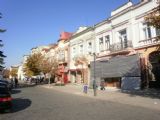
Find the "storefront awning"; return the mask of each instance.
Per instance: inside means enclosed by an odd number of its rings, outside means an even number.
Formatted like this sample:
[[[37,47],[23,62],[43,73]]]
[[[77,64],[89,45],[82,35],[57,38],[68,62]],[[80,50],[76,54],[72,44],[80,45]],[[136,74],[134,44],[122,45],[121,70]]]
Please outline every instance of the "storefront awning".
[[[117,56],[112,58],[108,60],[109,59],[103,60],[105,59],[101,60],[95,61],[95,71],[94,69],[94,62],[91,63],[91,76],[93,79],[94,75],[94,71],[95,72],[95,76],[99,78],[104,78],[121,77],[131,77],[131,76],[133,77],[140,76],[140,66],[139,57],[137,53],[136,55],[126,56]]]

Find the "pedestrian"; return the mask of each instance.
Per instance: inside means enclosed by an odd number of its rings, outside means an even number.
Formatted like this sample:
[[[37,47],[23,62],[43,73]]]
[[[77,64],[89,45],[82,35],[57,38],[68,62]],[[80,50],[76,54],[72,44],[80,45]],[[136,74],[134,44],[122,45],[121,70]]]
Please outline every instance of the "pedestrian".
[[[105,82],[103,81],[102,80],[100,86],[102,87],[99,89],[104,90],[105,90]]]
[[[18,80],[15,76],[14,83],[15,81],[15,88],[17,88],[18,84]]]
[[[11,80],[11,90],[14,86],[14,82],[12,77]]]

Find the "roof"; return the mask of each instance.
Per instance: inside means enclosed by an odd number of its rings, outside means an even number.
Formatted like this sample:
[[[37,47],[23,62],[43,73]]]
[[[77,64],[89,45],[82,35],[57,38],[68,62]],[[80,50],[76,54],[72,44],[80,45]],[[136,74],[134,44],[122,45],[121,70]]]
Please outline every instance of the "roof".
[[[94,27],[87,27],[87,28],[79,32],[72,35],[71,38],[72,39],[81,35],[85,33],[94,29]]]
[[[57,44],[51,44],[50,43],[49,48],[44,48],[41,50],[46,52],[46,53],[50,51],[51,49],[55,49],[57,46]]]
[[[72,33],[68,32],[62,32],[61,31],[59,40],[68,40],[72,35]]]

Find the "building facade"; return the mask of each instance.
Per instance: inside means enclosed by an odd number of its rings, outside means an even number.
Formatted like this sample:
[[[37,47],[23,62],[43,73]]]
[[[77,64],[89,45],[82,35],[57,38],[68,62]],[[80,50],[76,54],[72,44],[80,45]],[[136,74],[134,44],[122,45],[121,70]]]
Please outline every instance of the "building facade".
[[[149,87],[160,87],[160,42],[157,38],[160,34],[160,30],[150,26],[146,23],[145,19],[146,15],[152,11],[158,5],[156,0],[142,0],[138,3],[134,4],[130,1],[116,9],[111,12],[111,16],[107,19],[90,27],[80,27],[77,31],[73,33],[65,32],[60,33],[60,38],[55,46],[42,46],[33,48],[31,54],[35,53],[40,52],[47,57],[56,58],[58,62],[57,81],[64,83],[68,83],[68,82],[80,84],[87,84],[92,87],[94,80],[99,87],[101,82],[105,82],[105,87],[112,87],[126,89],[139,89]]]
[[[72,35],[72,33],[66,32],[61,32],[60,37],[57,43],[57,47],[55,49],[58,62],[58,68],[56,80],[58,82],[66,84],[70,82],[70,78],[69,80],[68,76],[69,78],[68,74],[69,58],[69,40]]]
[[[79,29],[74,33],[70,39],[70,53],[69,70],[69,77],[72,83],[81,84],[89,84],[90,80],[90,69],[89,65],[91,60],[93,59],[93,55],[92,55],[94,51],[95,46],[94,45],[94,31],[93,27],[79,27]]]
[[[147,59],[149,54],[156,50],[159,45],[159,42],[153,39],[160,33],[155,28],[149,27],[145,21],[145,17],[151,10],[157,6],[157,3],[153,0],[146,0],[134,5],[131,1],[125,4],[115,10],[111,12],[111,17],[95,25],[95,30],[96,52],[96,61],[91,64],[92,69],[91,70],[91,83],[90,85],[91,87],[95,78],[98,86],[103,81],[107,87],[113,87],[125,89],[140,89],[147,85],[143,83],[146,82],[146,77],[147,73],[146,68]],[[159,68],[154,68],[158,71]],[[160,54],[157,52],[153,54]],[[146,51],[146,47],[147,49],[149,51]],[[94,65],[96,66],[94,69]],[[158,74],[157,77],[158,79]]]
[[[18,72],[18,79],[20,80],[24,80],[26,78],[25,71],[24,72],[26,62],[28,57],[30,56],[28,55],[24,55],[23,58],[21,65],[19,65]]]

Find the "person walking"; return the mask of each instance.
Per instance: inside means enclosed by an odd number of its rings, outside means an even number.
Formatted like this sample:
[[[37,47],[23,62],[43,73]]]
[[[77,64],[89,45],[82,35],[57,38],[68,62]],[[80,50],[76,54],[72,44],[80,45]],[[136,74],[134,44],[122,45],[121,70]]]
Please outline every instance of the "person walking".
[[[105,90],[105,82],[103,81],[102,80],[100,86],[102,87],[99,89],[104,90]]]
[[[18,80],[15,76],[14,83],[15,81],[15,88],[17,88],[18,84]]]

